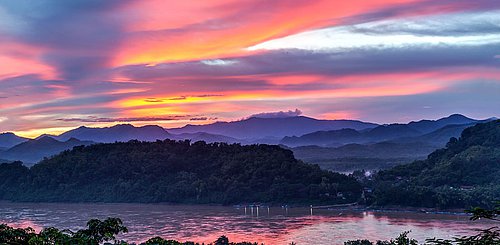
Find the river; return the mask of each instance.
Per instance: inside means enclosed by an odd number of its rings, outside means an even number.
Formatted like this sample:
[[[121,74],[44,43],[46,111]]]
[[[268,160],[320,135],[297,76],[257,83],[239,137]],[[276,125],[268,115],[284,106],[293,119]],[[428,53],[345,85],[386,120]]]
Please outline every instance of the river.
[[[365,239],[376,240],[393,238],[403,231],[411,231],[410,236],[422,242],[427,238],[433,237],[446,238],[473,233],[472,229],[489,227],[494,224],[483,221],[469,221],[467,215],[434,214],[407,212],[356,211],[336,210],[314,210],[311,216],[310,208],[284,208],[280,207],[260,208],[257,216],[257,209],[251,210],[242,208],[223,206],[143,204],[72,204],[50,203],[20,203],[0,202],[0,222],[19,227],[31,226],[37,230],[51,226],[59,228],[76,230],[83,227],[90,218],[119,217],[130,232],[120,237],[128,241],[139,242],[144,241],[148,238],[156,236],[183,241],[212,242],[222,235],[228,236],[231,241],[249,241],[270,244],[287,244],[294,242],[299,245],[306,244],[340,244],[351,239]]]

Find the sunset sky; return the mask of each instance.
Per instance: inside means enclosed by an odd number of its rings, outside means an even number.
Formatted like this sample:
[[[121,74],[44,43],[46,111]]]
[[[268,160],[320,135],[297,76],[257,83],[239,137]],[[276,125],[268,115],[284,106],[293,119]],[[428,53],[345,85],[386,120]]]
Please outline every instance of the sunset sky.
[[[302,115],[326,119],[356,119],[378,123],[405,122],[426,118],[434,119],[455,113],[461,113],[474,118],[500,117],[500,0],[351,0],[347,1],[275,0],[147,0],[141,1],[115,0],[39,0],[35,1],[13,0],[0,0],[0,132],[11,131],[23,136],[33,137],[43,133],[57,133],[80,126],[106,126],[122,123],[138,125],[157,124],[168,128],[191,124],[204,124],[216,121],[238,120],[257,113],[283,111],[291,115]]]

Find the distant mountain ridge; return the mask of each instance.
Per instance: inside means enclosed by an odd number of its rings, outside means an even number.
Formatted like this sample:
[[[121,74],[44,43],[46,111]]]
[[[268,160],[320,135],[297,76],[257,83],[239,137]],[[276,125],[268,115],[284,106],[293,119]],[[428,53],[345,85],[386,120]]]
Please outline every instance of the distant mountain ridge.
[[[197,132],[199,133],[185,133],[177,135],[174,136],[174,139],[185,140],[191,140],[192,142],[203,141],[207,142],[208,143],[220,142],[229,143],[242,143],[245,141],[222,135],[212,134],[201,132]]]
[[[33,164],[38,162],[45,157],[49,157],[57,154],[65,150],[69,150],[76,146],[87,145],[93,144],[96,142],[88,141],[81,141],[77,139],[73,138],[63,142],[47,136],[45,136],[38,139],[29,140],[13,147],[3,152],[0,152],[0,158],[13,161],[21,161],[27,164]]]
[[[493,119],[481,120],[473,119],[457,114],[436,120],[424,120],[402,124],[379,125],[355,120],[322,120],[301,116],[270,118],[251,117],[245,120],[230,122],[221,122],[205,125],[188,125],[184,127],[175,129],[167,129],[154,125],[138,127],[128,124],[119,124],[111,127],[95,128],[83,126],[58,135],[41,135],[34,140],[30,140],[11,133],[0,134],[0,159],[5,159],[10,161],[19,160],[29,163],[35,163],[42,159],[78,145],[85,145],[97,143],[127,142],[131,140],[152,141],[168,139],[177,140],[205,141],[209,143],[218,142],[248,144],[281,144],[291,147],[314,145],[322,148],[309,148],[296,156],[306,161],[313,159],[313,163],[328,163],[332,163],[346,160],[341,157],[346,153],[351,157],[356,155],[363,156],[368,149],[376,155],[389,154],[383,158],[372,158],[376,166],[382,166],[377,163],[390,159],[391,144],[377,144],[385,142],[393,144],[399,151],[408,152],[414,157],[408,160],[420,159],[423,154],[444,146],[450,137],[458,137],[462,130],[479,122],[489,121]],[[411,149],[400,149],[405,147],[420,147],[423,151],[416,152]],[[358,144],[350,147],[340,147],[349,144]],[[352,160],[352,166],[356,166],[357,160]],[[300,149],[290,148],[293,152]],[[399,158],[396,162],[401,162],[403,158]]]
[[[450,116],[436,120],[427,120],[413,121],[407,124],[409,127],[414,129],[423,133],[429,133],[448,125],[460,125],[476,123],[485,122],[492,119],[480,120],[472,119],[460,114],[452,114]]]
[[[241,121],[225,122],[217,122],[212,124],[202,125],[189,125],[179,128],[172,128],[167,130],[172,134],[192,133],[203,132],[213,134],[223,135],[239,139],[254,139],[270,137],[282,138],[286,136],[301,135],[315,131],[326,130],[337,130],[345,128],[360,130],[371,128],[378,126],[377,124],[364,122],[355,120],[321,120],[303,116],[294,116],[296,117],[266,118],[252,117]]]
[[[26,141],[29,139],[18,136],[13,133],[9,132],[5,133],[1,133],[0,136],[0,148],[5,148],[5,149],[9,148]]]
[[[425,142],[429,142],[427,143],[437,146],[441,146],[439,147],[445,146],[451,137],[459,137],[463,130],[469,127],[476,125],[478,123],[470,123],[468,124],[454,124],[445,126],[434,131],[426,134],[415,137],[408,137],[398,138],[389,142],[398,143],[406,143]],[[479,121],[482,122],[484,121]]]
[[[121,124],[110,127],[98,128],[92,128],[83,126],[66,132],[53,138],[62,141],[66,141],[73,138],[85,141],[90,141],[103,143],[122,142],[126,142],[131,140],[148,141],[163,140],[169,138],[173,138],[173,136],[160,126],[152,125],[138,127],[128,124]]]
[[[435,148],[443,147],[451,137],[458,137],[464,128],[483,122],[491,121],[493,119],[479,120],[469,118],[462,115],[454,114],[454,115],[436,120],[423,120],[416,122],[411,122],[407,124],[397,124],[381,125],[374,128],[362,131],[354,132],[356,130],[343,130],[320,131],[307,134],[297,137],[298,136],[284,137],[279,143],[292,147],[297,146],[315,145],[324,146],[331,146],[335,147],[347,144],[371,144],[379,142],[388,141],[399,143],[409,143],[422,142],[437,146]]]

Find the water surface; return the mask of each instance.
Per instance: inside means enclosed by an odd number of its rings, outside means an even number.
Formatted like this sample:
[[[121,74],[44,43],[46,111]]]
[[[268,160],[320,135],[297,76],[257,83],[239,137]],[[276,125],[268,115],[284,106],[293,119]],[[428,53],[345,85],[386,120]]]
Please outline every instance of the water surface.
[[[411,230],[410,236],[422,242],[429,237],[449,238],[474,233],[473,229],[489,227],[494,224],[483,221],[469,221],[466,215],[431,214],[408,212],[372,212],[337,210],[314,210],[312,216],[309,208],[293,208],[285,209],[280,207],[260,208],[258,216],[256,210],[240,208],[219,206],[140,204],[99,204],[19,203],[0,202],[0,222],[20,227],[31,226],[38,230],[42,228],[51,226],[59,228],[76,230],[82,228],[90,218],[120,217],[130,232],[120,237],[128,241],[140,242],[155,236],[184,241],[212,242],[222,235],[228,236],[231,241],[249,241],[270,244],[287,244],[294,242],[299,245],[304,244],[340,244],[351,239],[365,239],[376,240],[393,238],[403,231]]]

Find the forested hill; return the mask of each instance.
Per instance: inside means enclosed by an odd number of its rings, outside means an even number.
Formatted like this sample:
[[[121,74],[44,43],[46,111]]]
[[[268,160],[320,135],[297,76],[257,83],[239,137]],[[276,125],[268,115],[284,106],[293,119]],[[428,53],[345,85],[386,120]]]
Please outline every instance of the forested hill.
[[[407,165],[397,166],[390,170],[380,172],[375,179],[375,202],[379,205],[397,204],[401,205],[437,207],[467,207],[479,205],[484,206],[492,205],[494,200],[500,200],[500,119],[491,122],[477,125],[464,130],[459,139],[453,138],[448,143],[446,148],[438,150],[429,155],[425,161],[417,161]]]
[[[0,164],[0,199],[18,201],[81,202],[163,202],[186,203],[211,203],[228,204],[248,202],[296,203],[312,204],[321,203],[344,203],[354,201],[359,198],[361,187],[355,179],[347,176],[322,170],[316,165],[309,165],[295,159],[292,152],[276,146],[264,145],[255,145],[243,146],[235,144],[197,142],[164,140],[166,141],[146,142],[132,141],[125,143],[100,144],[77,147],[53,157],[42,161],[29,169],[18,163]]]

